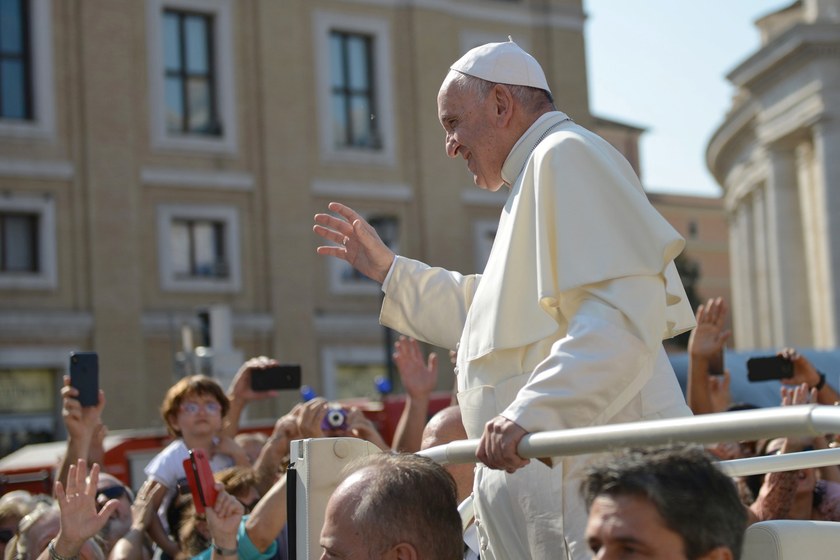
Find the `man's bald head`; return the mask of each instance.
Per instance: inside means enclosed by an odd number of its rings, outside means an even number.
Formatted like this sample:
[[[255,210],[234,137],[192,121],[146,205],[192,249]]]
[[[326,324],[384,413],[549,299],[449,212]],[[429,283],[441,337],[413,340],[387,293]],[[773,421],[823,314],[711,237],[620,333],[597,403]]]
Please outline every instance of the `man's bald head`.
[[[425,449],[468,438],[462,421],[460,408],[457,404],[445,408],[436,413],[427,423],[422,436],[421,449]],[[475,464],[471,463],[462,463],[460,464],[449,464],[444,467],[455,480],[458,491],[458,503],[462,502],[471,494],[473,489]]]

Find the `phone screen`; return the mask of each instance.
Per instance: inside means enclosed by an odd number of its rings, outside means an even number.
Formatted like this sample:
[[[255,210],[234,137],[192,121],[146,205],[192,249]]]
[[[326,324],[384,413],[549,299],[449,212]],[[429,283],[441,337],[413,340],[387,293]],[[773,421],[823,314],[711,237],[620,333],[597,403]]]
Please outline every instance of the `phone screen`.
[[[788,360],[779,356],[767,356],[765,357],[756,357],[750,358],[747,362],[748,380],[753,382],[784,379],[793,377],[793,364]]]
[[[301,385],[301,365],[293,364],[288,365],[278,365],[269,367],[262,369],[255,369],[251,371],[251,388],[255,391],[262,391],[292,389],[299,389]]]
[[[89,407],[98,405],[99,388],[98,379],[99,374],[98,361],[98,356],[96,352],[71,352],[70,357],[69,372],[71,386],[78,390],[78,400],[83,407]]]

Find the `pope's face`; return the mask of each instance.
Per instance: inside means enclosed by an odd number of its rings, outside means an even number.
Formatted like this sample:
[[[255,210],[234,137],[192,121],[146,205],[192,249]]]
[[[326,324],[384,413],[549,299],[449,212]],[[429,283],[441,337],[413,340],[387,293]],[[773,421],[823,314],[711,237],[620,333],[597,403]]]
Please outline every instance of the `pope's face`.
[[[683,540],[681,536],[667,527],[659,513],[650,501],[644,498],[631,495],[608,496],[602,495],[595,499],[592,505],[586,529],[586,539],[595,560],[686,560]]]
[[[445,146],[447,155],[452,158],[463,157],[466,161],[467,167],[473,175],[474,183],[481,188],[491,191],[496,191],[504,184],[501,174],[502,167],[507,156],[507,152],[499,147],[499,138],[494,126],[496,109],[493,90],[481,101],[475,93],[463,89],[446,79],[438,95],[438,118],[446,133]]]

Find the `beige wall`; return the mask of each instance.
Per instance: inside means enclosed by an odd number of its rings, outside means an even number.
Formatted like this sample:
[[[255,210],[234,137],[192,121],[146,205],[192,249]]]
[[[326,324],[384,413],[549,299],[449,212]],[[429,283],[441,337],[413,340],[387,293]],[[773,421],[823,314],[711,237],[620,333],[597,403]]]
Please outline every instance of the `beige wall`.
[[[48,368],[63,374],[69,350],[94,348],[101,356],[101,384],[109,399],[104,419],[111,429],[161,425],[156,412],[163,393],[175,378],[174,355],[180,348],[180,324],[195,324],[195,309],[223,303],[233,311],[234,345],[243,357],[264,354],[304,365],[305,382],[323,392],[333,359],[385,359],[384,336],[376,321],[381,294],[351,295],[338,293],[330,287],[328,263],[313,253],[318,241],[311,232],[312,215],[337,198],[363,211],[395,215],[400,221],[399,247],[405,255],[472,273],[476,268],[475,223],[497,220],[502,200],[476,190],[461,163],[445,159],[442,130],[436,120],[435,95],[447,67],[474,38],[504,40],[508,34],[530,48],[545,66],[559,106],[585,125],[589,120],[581,0],[507,3],[488,0],[398,3],[371,1],[277,0],[171,0],[174,5],[230,10],[228,51],[230,79],[220,86],[231,96],[233,147],[206,149],[167,145],[156,140],[152,32],[149,13],[170,2],[127,0],[35,0],[35,40],[48,46],[35,54],[39,70],[46,70],[50,94],[34,125],[8,128],[0,119],[0,197],[46,199],[54,210],[55,276],[51,286],[0,286],[0,370]],[[322,147],[317,21],[325,14],[337,21],[376,25],[390,44],[390,65],[376,67],[392,92],[393,158],[384,164],[329,160]],[[160,280],[158,221],[162,205],[210,206],[235,210],[238,217],[239,288],[227,291],[167,290]],[[275,415],[287,410],[295,395],[288,395],[271,405],[261,405],[258,415]],[[443,374],[440,388],[451,387],[451,376]]]

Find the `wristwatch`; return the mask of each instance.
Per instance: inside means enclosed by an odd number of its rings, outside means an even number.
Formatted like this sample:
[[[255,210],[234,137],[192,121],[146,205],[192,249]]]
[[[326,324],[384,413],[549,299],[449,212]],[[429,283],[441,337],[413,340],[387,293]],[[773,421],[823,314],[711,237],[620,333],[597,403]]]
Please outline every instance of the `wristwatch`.
[[[816,389],[818,391],[822,389],[825,386],[826,382],[826,377],[825,373],[818,371],[820,378],[819,382],[812,388]]]

